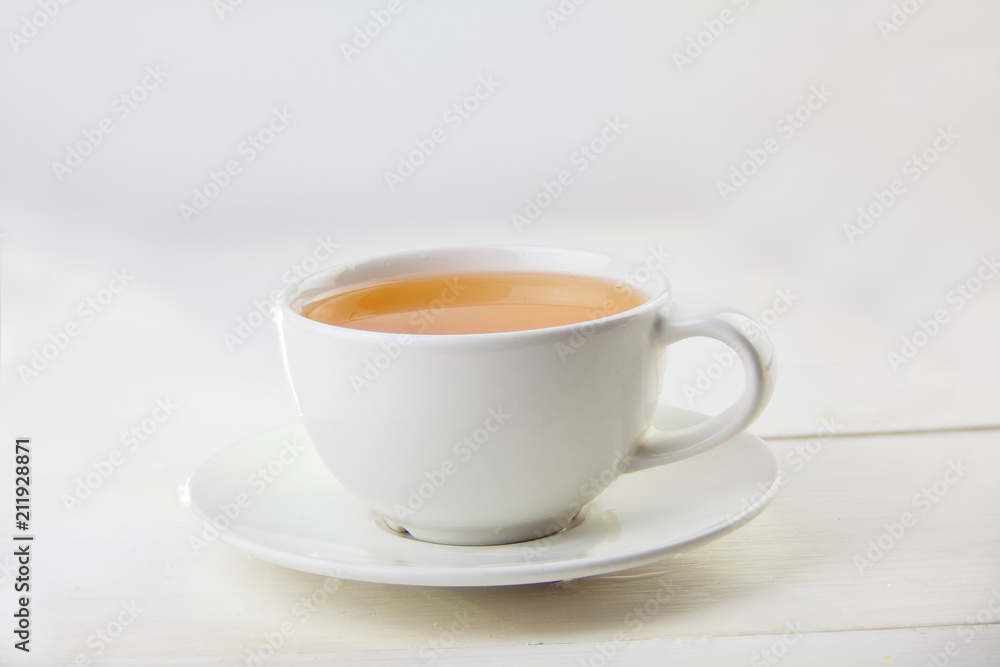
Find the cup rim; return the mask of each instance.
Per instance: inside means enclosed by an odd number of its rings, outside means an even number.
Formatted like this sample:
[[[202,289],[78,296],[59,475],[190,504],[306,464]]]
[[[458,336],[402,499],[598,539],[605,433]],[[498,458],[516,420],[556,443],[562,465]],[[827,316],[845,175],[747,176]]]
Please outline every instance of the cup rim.
[[[527,244],[462,244],[447,246],[432,246],[388,253],[374,254],[319,270],[285,287],[278,296],[271,318],[280,321],[287,317],[298,325],[319,332],[335,331],[340,335],[367,339],[398,340],[403,336],[412,341],[440,342],[445,341],[480,341],[522,338],[528,336],[561,338],[573,333],[588,325],[603,329],[640,316],[651,310],[659,310],[670,301],[671,293],[669,281],[663,273],[650,269],[636,259],[625,255],[581,248]],[[322,282],[324,278],[339,275],[345,271],[368,263],[392,261],[433,253],[449,253],[458,254],[484,250],[507,250],[524,253],[539,252],[586,255],[629,264],[633,267],[632,275],[642,267],[651,275],[635,288],[647,298],[640,305],[625,311],[590,320],[549,327],[507,331],[451,334],[384,332],[345,327],[316,321],[304,316],[291,306],[291,302],[302,290],[303,285],[310,281]],[[656,289],[651,292],[641,289],[649,282]]]

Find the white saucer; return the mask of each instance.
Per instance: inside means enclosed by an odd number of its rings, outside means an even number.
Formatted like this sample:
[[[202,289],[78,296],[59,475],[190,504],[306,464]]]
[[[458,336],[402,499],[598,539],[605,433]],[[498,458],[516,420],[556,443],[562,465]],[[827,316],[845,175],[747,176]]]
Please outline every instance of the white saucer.
[[[777,490],[777,463],[769,447],[759,438],[747,432],[706,453],[676,463],[623,476],[581,511],[575,525],[553,536],[519,544],[479,547],[430,544],[388,531],[380,519],[341,488],[314,453],[301,423],[294,423],[232,445],[207,461],[190,479],[188,491],[193,512],[204,521],[216,520],[220,539],[264,561],[315,574],[380,583],[437,586],[480,586],[526,584],[580,578],[644,565],[727,534],[761,513]],[[654,421],[662,429],[684,427],[708,418],[695,412],[661,406]],[[285,449],[293,439],[299,448]]]

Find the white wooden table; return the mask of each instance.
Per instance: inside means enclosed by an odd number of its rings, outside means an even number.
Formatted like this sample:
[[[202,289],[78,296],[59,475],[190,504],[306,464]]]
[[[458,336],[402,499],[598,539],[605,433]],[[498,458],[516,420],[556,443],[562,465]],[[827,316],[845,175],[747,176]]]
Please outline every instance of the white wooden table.
[[[752,665],[1000,665],[1000,284],[992,273],[1000,247],[1000,87],[995,5],[926,3],[896,32],[879,32],[893,3],[839,3],[807,10],[784,3],[584,3],[568,21],[551,27],[545,5],[512,2],[491,10],[410,4],[350,63],[336,45],[382,8],[244,3],[219,17],[209,3],[151,2],[133,8],[99,1],[62,6],[27,43],[0,56],[0,124],[0,561],[0,665],[162,665]],[[203,530],[183,500],[183,485],[202,462],[231,443],[292,421],[297,412],[283,378],[274,330],[255,313],[289,275],[377,253],[428,245],[513,242],[591,247],[647,258],[662,255],[679,302],[728,302],[768,325],[780,359],[773,403],[753,428],[771,444],[788,480],[764,514],[721,540],[640,569],[552,584],[489,588],[426,588],[328,580],[261,562],[219,541],[196,554],[189,541]],[[665,402],[708,413],[722,408],[739,392],[739,376],[710,341],[687,341],[672,351]],[[15,649],[14,447],[16,438],[31,439],[30,654]],[[399,190],[389,191],[382,175],[485,75],[492,73],[502,85]],[[532,225],[519,231],[509,220],[616,113],[630,126]],[[219,197],[187,223],[177,210],[232,157],[243,169]],[[51,166],[107,116],[116,126],[71,175],[60,180]],[[237,147],[285,104],[297,117],[251,164]],[[771,137],[779,143],[764,166],[724,200],[717,186]],[[158,64],[169,74],[124,119],[109,107]],[[687,68],[672,58],[726,9],[733,19]],[[958,136],[915,181],[905,166],[951,127]],[[21,35],[40,6],[24,1],[3,9],[1,25]],[[846,229],[889,192],[895,179],[906,188],[860,235]],[[807,105],[790,137],[775,124]],[[833,92],[808,108],[814,86]]]
[[[269,655],[268,640],[280,644],[269,664],[465,664],[493,660],[500,664],[604,664],[605,657],[627,664],[784,664],[921,665],[945,655],[953,665],[994,665],[1000,658],[1000,428],[962,428],[855,435],[847,422],[837,437],[779,434],[769,439],[788,479],[771,506],[758,518],[720,541],[638,570],[546,585],[459,589],[394,586],[331,580],[266,564],[218,541],[196,555],[189,542],[204,529],[180,498],[186,479],[206,457],[240,438],[293,419],[294,409],[280,380],[271,333],[260,332],[259,351],[236,359],[215,350],[195,351],[188,367],[165,351],[159,360],[143,347],[196,338],[191,326],[160,338],[138,321],[132,334],[149,330],[152,340],[130,348],[129,335],[116,334],[142,307],[138,286],[96,336],[85,338],[27,388],[8,379],[3,390],[5,451],[16,437],[31,437],[33,452],[32,654],[25,664],[66,664],[79,658],[92,664],[162,664],[168,656],[182,664],[255,664],[249,657]],[[121,434],[156,413],[157,399],[178,406],[132,453],[120,443]],[[125,461],[79,505],[64,500],[117,449]],[[0,560],[5,615],[13,612],[14,559],[9,548]],[[107,368],[115,353],[146,369]],[[2,664],[22,664],[7,638]],[[837,414],[815,409],[815,435],[824,419],[837,421]],[[772,410],[790,409],[779,388]]]

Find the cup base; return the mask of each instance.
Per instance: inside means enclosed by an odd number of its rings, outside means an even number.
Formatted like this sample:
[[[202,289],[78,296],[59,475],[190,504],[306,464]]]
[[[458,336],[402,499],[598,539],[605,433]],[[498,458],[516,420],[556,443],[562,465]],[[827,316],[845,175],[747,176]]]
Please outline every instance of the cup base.
[[[383,516],[381,518],[386,528],[394,533],[424,542],[454,546],[492,546],[525,542],[546,538],[575,526],[581,521],[584,513],[582,509],[567,522],[561,524],[550,518],[537,522],[480,529],[458,529],[405,525]]]

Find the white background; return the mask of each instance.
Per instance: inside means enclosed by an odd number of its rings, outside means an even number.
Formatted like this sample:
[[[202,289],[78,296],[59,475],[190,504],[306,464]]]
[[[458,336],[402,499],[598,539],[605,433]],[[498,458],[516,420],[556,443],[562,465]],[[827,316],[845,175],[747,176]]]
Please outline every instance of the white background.
[[[585,2],[564,21],[551,22],[558,2],[406,2],[368,46],[348,60],[341,48],[386,4],[247,1],[222,15],[210,1],[71,2],[43,20],[39,3],[17,0],[0,13],[0,345],[0,433],[5,471],[12,438],[32,438],[34,530],[39,538],[37,648],[53,660],[68,660],[85,644],[92,612],[107,619],[132,590],[190,557],[185,540],[196,529],[177,492],[201,461],[236,440],[289,422],[297,413],[282,376],[275,332],[266,321],[237,344],[232,337],[288,275],[337,244],[322,266],[412,247],[474,243],[526,243],[612,250],[645,260],[653,247],[671,255],[665,269],[679,303],[727,303],[765,321],[779,353],[778,391],[754,430],[766,436],[810,436],[831,417],[849,434],[998,426],[1000,279],[975,283],[1000,251],[1000,4],[984,1],[910,3],[915,12],[895,31],[878,26],[894,13],[892,2]],[[739,391],[740,372],[730,368],[698,396],[690,391],[721,347],[688,341],[673,351],[665,402],[712,412]],[[61,498],[120,444],[121,434],[150,415],[159,398],[180,406],[84,505],[69,512]],[[393,191],[384,176],[437,127],[447,128],[447,140]],[[242,169],[205,209],[186,221],[179,210],[231,159]],[[574,180],[533,223],[520,229],[511,221],[564,168]],[[718,184],[773,136],[779,146],[736,192],[722,198]],[[600,133],[608,118],[628,126],[584,172],[577,171],[571,156]],[[276,108],[295,117],[252,162],[239,152],[240,143],[266,126]],[[845,230],[897,178],[906,189],[873,225],[852,237]],[[893,368],[888,357],[942,308],[947,319],[908,362]],[[500,84],[458,128],[450,129],[442,114],[474,92],[482,76]],[[68,176],[53,167],[107,118],[115,126]],[[914,181],[904,166],[949,130],[957,139]],[[149,67],[167,74],[124,119],[115,101],[142,82]],[[807,102],[814,89],[830,94],[788,138],[775,124]],[[194,642],[208,631],[180,609],[163,626]],[[84,315],[87,299],[104,299],[115,270],[132,277],[91,321]],[[970,281],[981,290],[958,310],[952,290]],[[148,553],[155,544],[163,558],[130,568],[130,553]],[[140,524],[121,518],[124,497],[142,507]],[[117,646],[123,657],[139,655],[142,634]],[[71,322],[81,328],[56,354],[52,345]],[[785,313],[767,314],[780,293],[794,295]],[[232,609],[230,603],[206,602],[205,619]],[[217,651],[238,653],[237,639]]]

